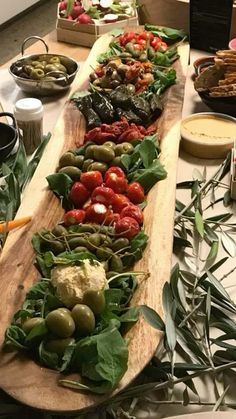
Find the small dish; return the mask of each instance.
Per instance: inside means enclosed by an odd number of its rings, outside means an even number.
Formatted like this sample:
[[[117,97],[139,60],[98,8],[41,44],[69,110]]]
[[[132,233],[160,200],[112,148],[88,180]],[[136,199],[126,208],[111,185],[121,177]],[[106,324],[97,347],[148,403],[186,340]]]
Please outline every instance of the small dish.
[[[206,56],[198,59],[193,62],[193,66],[195,71],[195,73],[197,76],[208,67],[213,64],[214,64],[214,56]]]
[[[11,153],[15,146],[18,138],[18,133],[16,123],[14,116],[10,113],[6,112],[2,112],[1,114],[0,112],[0,117],[5,116],[10,117],[13,121],[13,125],[9,125],[5,123],[1,122],[0,123],[0,162],[4,161],[9,154]]]
[[[229,43],[229,49],[234,50],[236,50],[236,38],[233,38]]]
[[[181,129],[180,129],[182,141],[181,142],[183,149],[193,156],[201,158],[212,159],[224,158],[229,151],[231,150],[234,143],[236,128],[236,119],[226,114],[210,112],[204,112],[191,115],[181,121]]]

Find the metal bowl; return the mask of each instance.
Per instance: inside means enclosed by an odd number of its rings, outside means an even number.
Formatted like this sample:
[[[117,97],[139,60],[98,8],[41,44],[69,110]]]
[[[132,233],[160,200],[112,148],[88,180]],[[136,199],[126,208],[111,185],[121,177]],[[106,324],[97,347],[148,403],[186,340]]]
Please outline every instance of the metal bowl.
[[[47,45],[43,39],[37,36],[32,36],[25,39],[23,43],[21,48],[22,58],[11,64],[9,71],[18,86],[25,92],[39,96],[49,96],[61,93],[62,92],[69,88],[73,81],[79,68],[79,66],[77,62],[71,58],[60,54],[49,54],[48,52],[49,50]],[[37,58],[44,57],[48,59],[55,56],[59,58],[61,63],[67,68],[68,73],[66,74],[59,71],[54,71],[46,74],[48,75],[56,77],[56,80],[47,80],[41,79],[37,80],[18,76],[13,71],[17,64],[22,66]],[[36,54],[24,56],[24,48],[26,43],[33,38],[41,41],[44,43],[46,50],[46,54]]]

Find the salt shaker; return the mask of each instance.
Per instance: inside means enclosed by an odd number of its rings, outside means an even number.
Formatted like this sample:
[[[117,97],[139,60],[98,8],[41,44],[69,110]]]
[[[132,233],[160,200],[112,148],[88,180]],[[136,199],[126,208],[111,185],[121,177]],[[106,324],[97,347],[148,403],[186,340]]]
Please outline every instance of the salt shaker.
[[[32,154],[42,141],[43,135],[43,107],[42,103],[39,99],[33,98],[26,98],[18,100],[15,104],[14,113],[17,123],[17,124],[20,131],[27,155]]]

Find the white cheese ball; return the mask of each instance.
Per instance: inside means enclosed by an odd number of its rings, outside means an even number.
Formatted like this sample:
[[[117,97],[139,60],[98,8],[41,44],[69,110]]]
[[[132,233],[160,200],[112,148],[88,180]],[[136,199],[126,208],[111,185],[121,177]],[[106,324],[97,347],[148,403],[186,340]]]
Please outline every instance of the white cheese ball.
[[[73,307],[76,303],[81,303],[85,292],[90,289],[97,290],[102,290],[108,287],[105,270],[102,264],[98,262],[92,262],[86,258],[80,266],[58,266],[52,269],[51,274],[51,284],[55,287],[56,291],[56,296],[69,308]]]

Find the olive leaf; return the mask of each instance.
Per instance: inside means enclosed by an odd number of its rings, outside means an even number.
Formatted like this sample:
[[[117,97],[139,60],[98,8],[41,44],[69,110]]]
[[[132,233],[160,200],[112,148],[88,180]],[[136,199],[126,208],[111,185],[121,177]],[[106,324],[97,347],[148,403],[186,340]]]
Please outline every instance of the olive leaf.
[[[202,216],[199,210],[200,209],[196,209],[195,216],[195,225],[196,229],[202,238],[204,237],[204,224]]]
[[[226,232],[222,231],[221,231],[220,235],[221,239],[221,242],[225,250],[231,257],[235,257],[236,255],[236,244],[232,237],[227,234]]]

